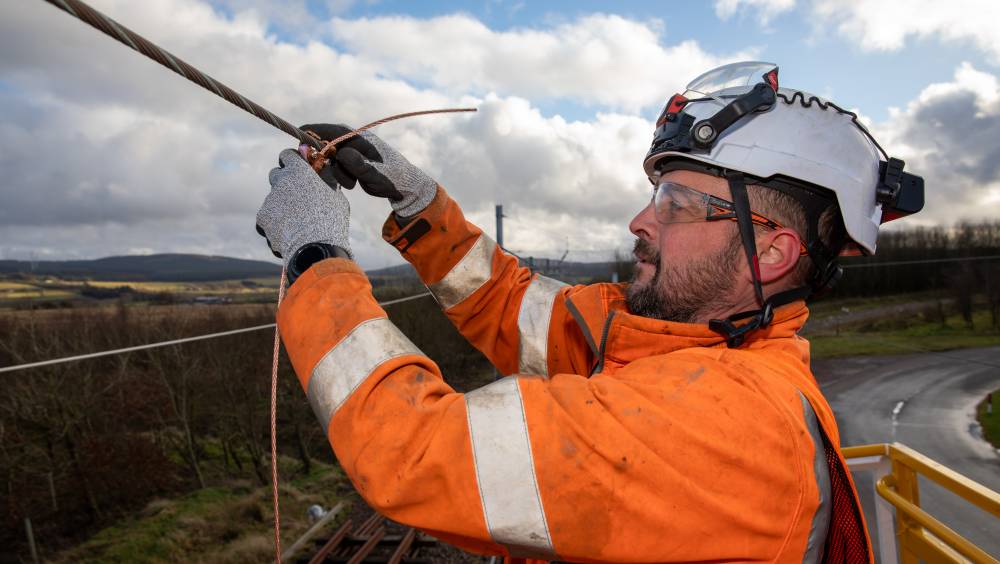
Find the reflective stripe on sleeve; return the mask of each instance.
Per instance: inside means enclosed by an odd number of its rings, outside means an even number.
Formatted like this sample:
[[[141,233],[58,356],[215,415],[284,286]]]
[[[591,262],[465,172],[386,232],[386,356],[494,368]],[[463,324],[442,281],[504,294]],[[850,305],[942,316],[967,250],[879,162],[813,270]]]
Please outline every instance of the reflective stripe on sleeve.
[[[343,339],[323,356],[312,371],[307,390],[307,397],[324,431],[328,430],[332,416],[354,391],[379,365],[393,358],[410,354],[422,355],[418,348],[386,318],[381,317],[368,320],[358,325]]]
[[[823,441],[817,417],[810,403],[800,392],[800,397],[803,404],[804,416],[815,450],[813,463],[815,476],[819,493],[819,504],[813,518],[803,560],[805,564],[819,563],[822,558],[830,523],[831,513],[831,482],[825,452],[825,445]]]
[[[517,377],[507,377],[465,395],[477,479],[486,523],[493,540],[507,547],[513,557],[551,559],[555,556],[538,488],[523,404]]]
[[[445,311],[459,304],[481,287],[491,278],[493,257],[496,243],[485,234],[481,234],[462,259],[438,282],[428,285],[429,290]]]
[[[547,375],[547,342],[554,301],[557,294],[566,284],[538,274],[529,285],[522,299],[518,320],[519,342],[519,373]]]

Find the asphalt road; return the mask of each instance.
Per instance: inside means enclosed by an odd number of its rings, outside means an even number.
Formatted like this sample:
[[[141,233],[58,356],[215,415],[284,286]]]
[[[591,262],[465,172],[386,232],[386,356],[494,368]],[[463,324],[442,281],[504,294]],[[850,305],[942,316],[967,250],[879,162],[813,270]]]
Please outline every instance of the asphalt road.
[[[1000,454],[976,434],[978,427],[974,422],[974,408],[989,392],[1000,388],[1000,346],[988,348],[933,353],[832,359],[813,362],[813,370],[837,417],[841,433],[841,441],[844,446],[898,441],[996,491],[1000,491]],[[1000,521],[925,479],[920,480],[921,507],[996,557],[1000,558]],[[870,472],[855,476],[868,514],[872,506]],[[875,516],[872,512],[868,517],[870,524]]]

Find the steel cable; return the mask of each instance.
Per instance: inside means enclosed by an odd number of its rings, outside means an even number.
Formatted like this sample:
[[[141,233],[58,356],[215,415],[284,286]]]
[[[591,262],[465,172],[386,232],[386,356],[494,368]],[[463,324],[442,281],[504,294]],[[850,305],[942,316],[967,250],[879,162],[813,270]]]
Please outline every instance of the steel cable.
[[[298,139],[301,144],[311,147],[312,151],[305,156],[318,172],[336,151],[336,144],[357,135],[361,132],[387,122],[408,117],[438,113],[475,112],[475,108],[460,108],[419,111],[393,115],[365,125],[331,141],[324,141],[296,127],[167,51],[161,48],[80,0],[44,0],[54,6],[77,18],[114,39],[275,127]],[[275,327],[274,360],[272,370],[271,409],[272,470],[275,519],[275,539],[276,561],[280,563],[280,521],[278,505],[276,445],[276,394],[278,359],[280,337],[275,324],[254,328]],[[112,354],[158,346],[155,344],[68,358],[3,368],[2,372]],[[283,295],[286,272],[283,268],[278,300],[279,306]],[[198,340],[197,338],[176,340],[169,344]]]
[[[225,331],[202,335],[115,349],[26,363],[8,366],[0,367],[0,373],[11,372],[43,367],[72,362],[121,354],[162,347],[178,345],[196,341],[223,337],[250,332],[276,328],[274,323],[260,325]],[[429,291],[402,298],[378,302],[378,305],[383,307],[394,304],[414,300],[431,295]]]

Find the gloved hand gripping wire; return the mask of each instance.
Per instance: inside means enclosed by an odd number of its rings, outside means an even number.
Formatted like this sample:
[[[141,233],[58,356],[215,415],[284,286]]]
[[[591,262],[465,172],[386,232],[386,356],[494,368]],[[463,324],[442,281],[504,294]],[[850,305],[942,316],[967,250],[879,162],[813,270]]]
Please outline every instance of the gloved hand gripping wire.
[[[390,121],[415,116],[439,113],[476,112],[476,108],[456,108],[418,111],[393,115],[367,124],[326,141],[314,132],[311,134],[295,126],[172,54],[161,48],[80,0],[45,0],[45,1],[88,24],[125,45],[275,127],[299,140],[299,152],[318,174],[328,165],[332,168],[331,158],[337,153],[337,144],[346,141],[369,129]],[[277,460],[276,400],[280,337],[276,327],[272,366],[270,418],[271,439],[272,492],[274,511],[275,546],[275,561],[281,563],[280,514],[278,490]],[[278,305],[283,301],[287,267],[283,267],[279,288]]]

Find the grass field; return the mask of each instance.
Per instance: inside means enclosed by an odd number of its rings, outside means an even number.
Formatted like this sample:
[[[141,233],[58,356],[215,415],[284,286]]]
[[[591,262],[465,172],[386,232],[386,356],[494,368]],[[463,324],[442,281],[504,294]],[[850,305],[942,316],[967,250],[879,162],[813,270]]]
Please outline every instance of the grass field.
[[[196,297],[211,297],[228,298],[234,301],[266,301],[277,294],[278,279],[254,278],[256,279],[194,282],[116,281],[96,281],[42,277],[22,280],[0,280],[0,307],[25,307],[37,302],[65,302],[75,304],[89,302],[114,300],[121,294],[134,301],[159,300],[193,301]],[[107,295],[100,298],[94,298],[94,290],[105,290]]]
[[[6,300],[15,301],[34,300],[38,299],[55,300],[62,300],[75,298],[78,294],[74,292],[65,290],[55,290],[28,286],[22,289],[16,289],[0,291],[0,301]]]
[[[991,394],[992,402],[992,412],[987,414],[987,399],[985,399],[977,406],[977,418],[983,430],[984,438],[992,444],[994,448],[1000,449],[1000,388]]]
[[[809,337],[813,359],[847,356],[885,354],[902,354],[916,352],[941,351],[964,348],[1000,346],[1000,333],[990,327],[990,317],[987,311],[979,311],[973,315],[974,327],[970,330],[960,316],[955,315],[948,317],[945,327],[937,322],[928,322],[917,316],[910,316],[910,320],[893,319],[853,332],[843,332],[839,335],[818,335]]]
[[[938,295],[933,292],[920,292],[914,293],[881,296],[877,299],[866,297],[838,298],[825,298],[809,304],[811,320],[824,319],[843,314],[845,309],[854,312],[858,312],[888,306],[927,301],[935,299]]]
[[[15,290],[33,289],[35,286],[33,285],[20,282],[13,282],[0,280],[0,292]]]
[[[278,284],[278,279],[272,280],[249,280],[254,286],[245,286],[242,281],[196,282],[146,282],[124,281],[92,281],[84,282],[76,281],[64,283],[76,286],[87,285],[100,288],[111,288],[128,287],[141,292],[199,293],[199,294],[224,292],[231,293],[249,293],[265,291],[276,291]]]
[[[273,515],[270,486],[253,487],[246,481],[234,481],[229,485],[204,488],[174,499],[160,499],[150,502],[139,514],[100,531],[81,545],[53,556],[53,562],[99,561],[104,562],[217,562],[222,563],[261,562],[273,560]],[[328,510],[341,500],[345,479],[338,467],[315,462],[311,474],[280,480],[280,491],[282,522],[282,546],[287,548],[312,525],[306,517],[308,507],[316,503]],[[282,458],[282,475],[291,476],[298,463]],[[326,527],[331,530],[344,519],[348,512],[346,508]],[[349,504],[356,495],[346,494]]]

